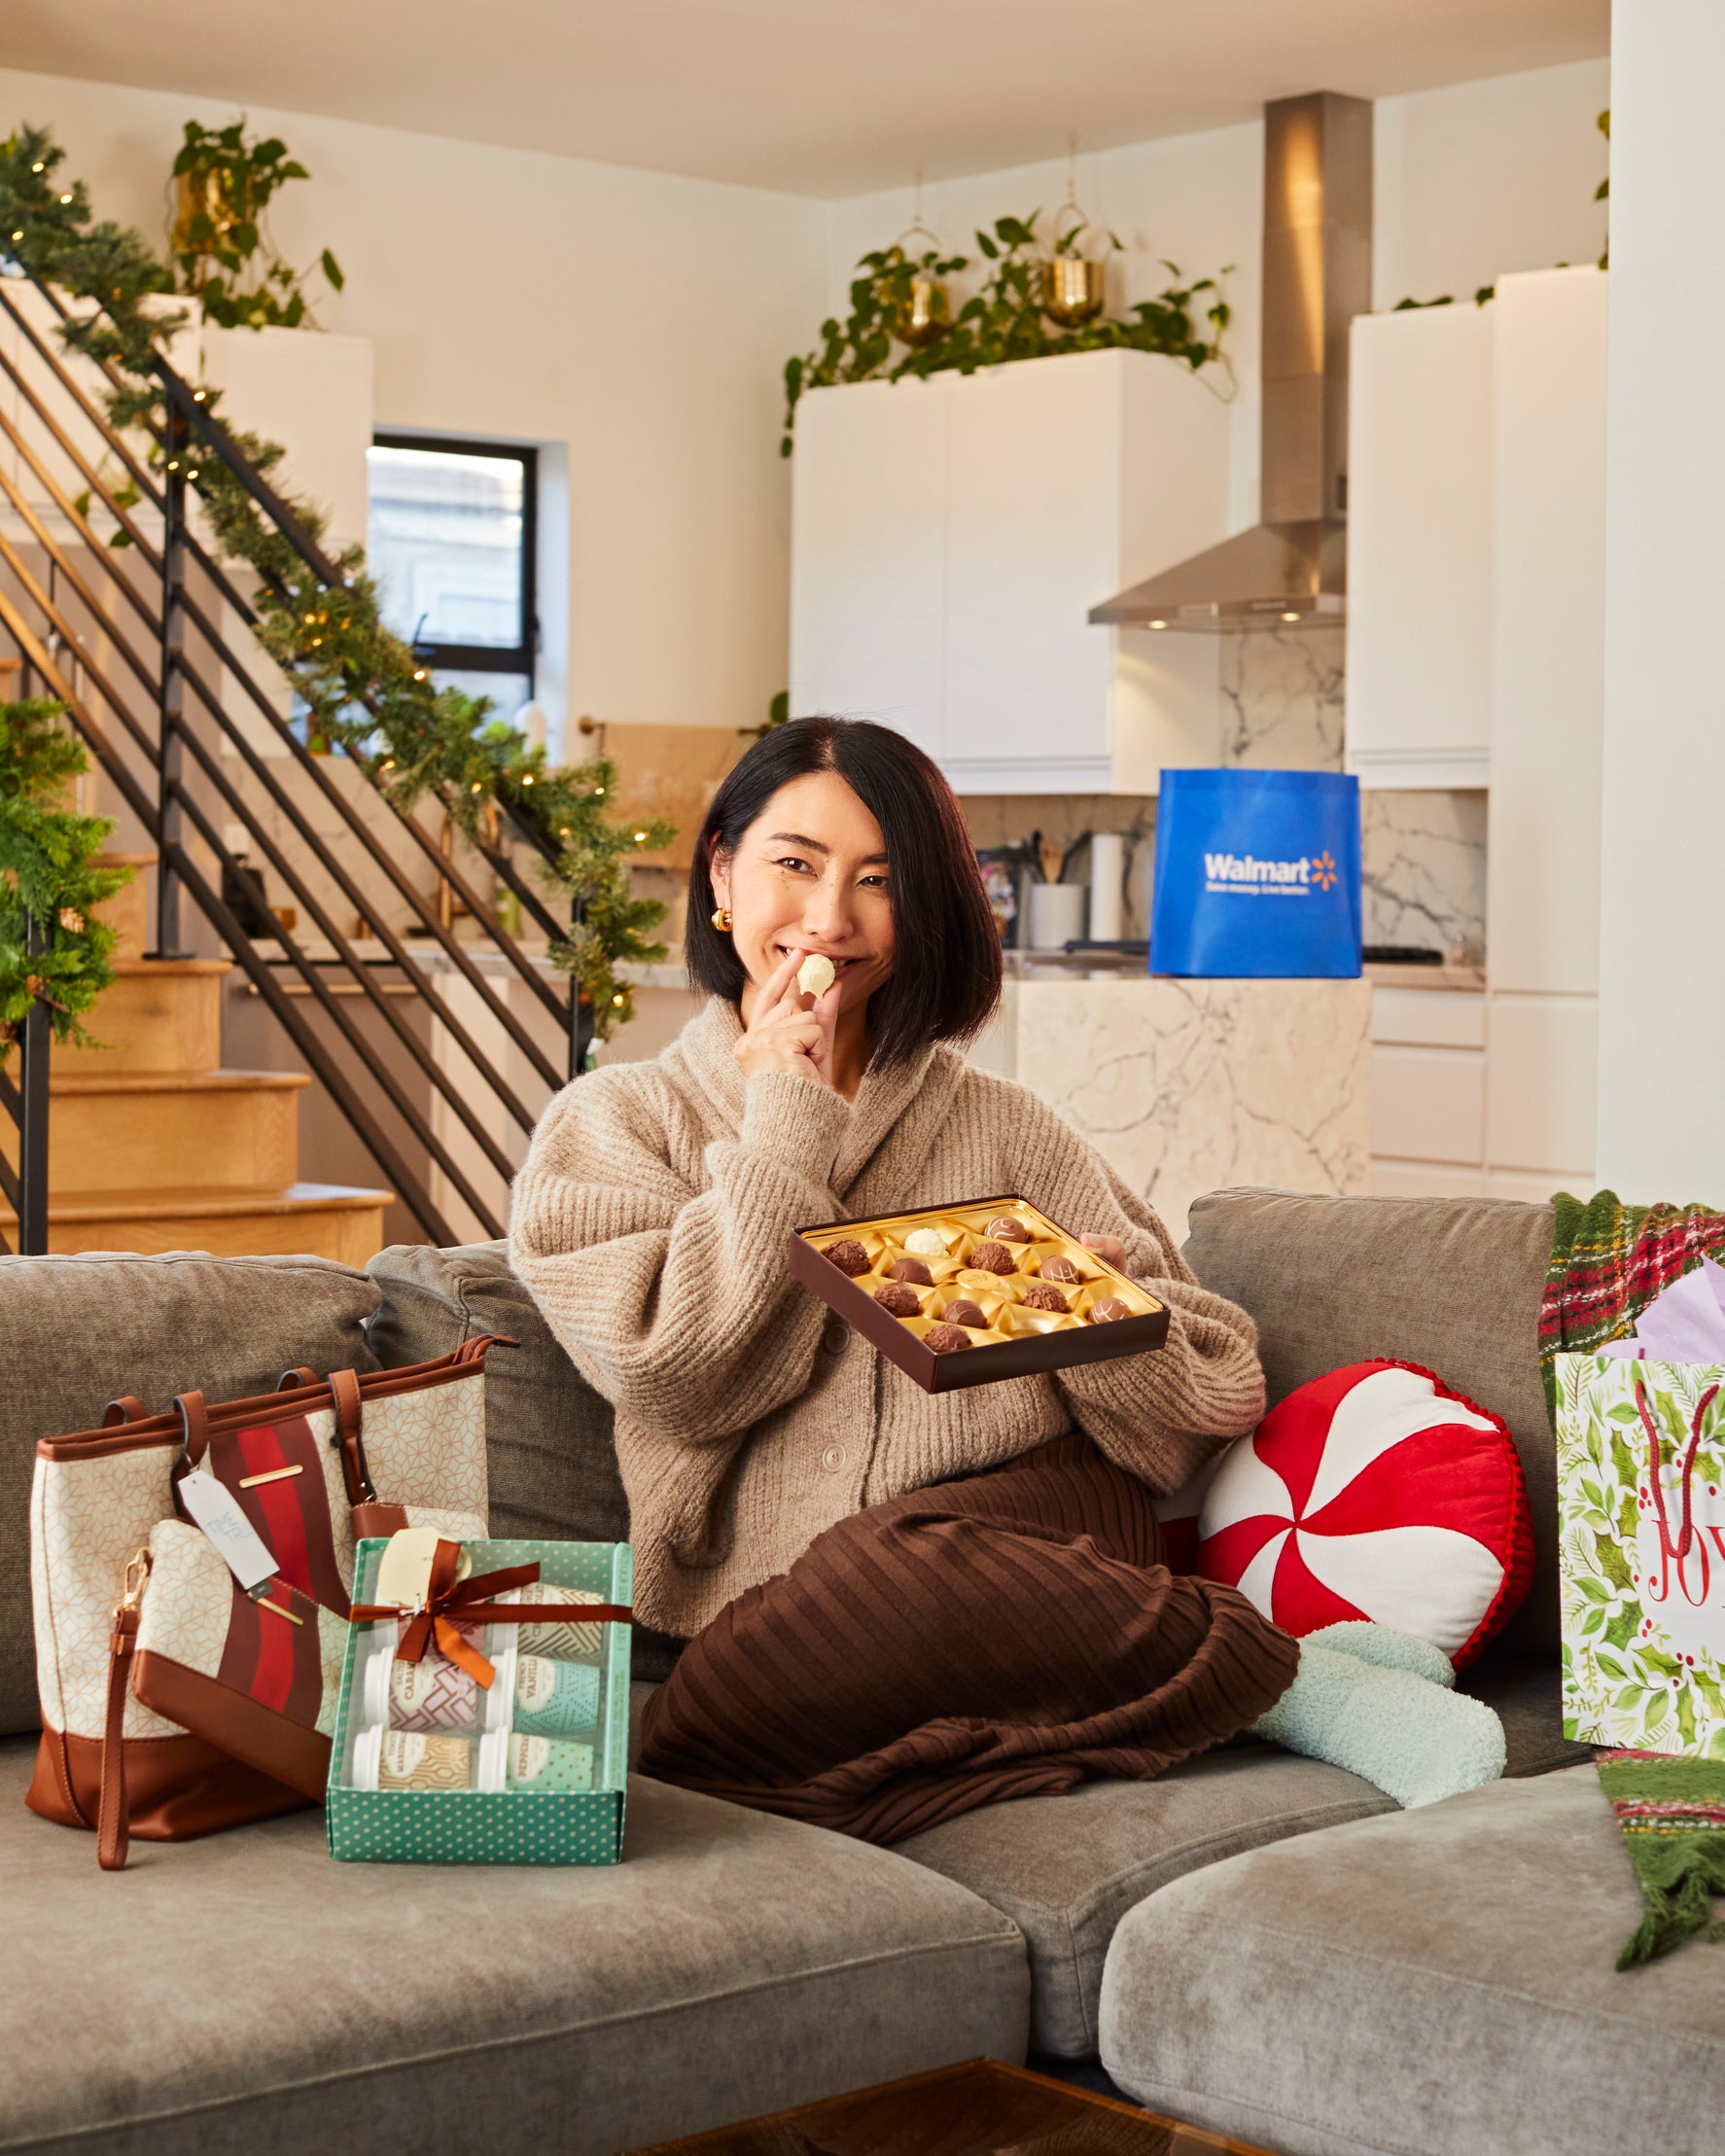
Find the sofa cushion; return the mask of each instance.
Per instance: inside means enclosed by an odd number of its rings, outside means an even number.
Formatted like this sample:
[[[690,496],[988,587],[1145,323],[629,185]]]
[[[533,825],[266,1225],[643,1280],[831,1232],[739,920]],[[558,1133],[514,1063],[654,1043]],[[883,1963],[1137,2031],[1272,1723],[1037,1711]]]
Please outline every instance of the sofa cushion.
[[[1033,2044],[1038,2050],[1068,2058],[1094,2055],[1104,1962],[1115,1926],[1132,1906],[1173,1879],[1244,1850],[1394,1808],[1382,1790],[1345,1771],[1248,1740],[1205,1755],[1152,1782],[1096,1782],[1069,1793],[987,1807],[898,1844],[898,1853],[946,1874],[1014,1919],[1030,1946],[1033,1986]],[[1558,1667],[1542,1660],[1518,1663],[1484,1661],[1463,1675],[1459,1687],[1485,1698],[1503,1718],[1510,1775],[1539,1774],[1588,1754],[1561,1738]]]
[[[393,1368],[440,1355],[479,1334],[500,1333],[518,1344],[487,1357],[486,1401],[492,1534],[509,1537],[593,1540],[627,1539],[630,1516],[613,1443],[614,1410],[573,1365],[509,1263],[505,1244],[500,1242],[452,1248],[395,1246],[382,1251],[368,1265],[381,1297],[369,1333],[382,1366]],[[669,1674],[681,1644],[644,1626],[635,1626],[633,1664],[638,1675],[657,1681]]]
[[[18,2151],[76,2146],[83,2156],[304,2156],[304,2150],[364,2149],[371,2156],[421,2156],[429,2149],[549,2148],[590,2156],[722,2124],[981,2054],[1022,2059],[1029,1991],[1022,1939],[1002,1916],[958,1888],[873,1847],[640,1779],[630,1783],[624,1861],[618,1866],[560,1869],[334,1864],[314,1809],[186,1845],[135,1845],[123,1877],[98,1872],[92,1838],[23,1812],[28,1745],[0,1745],[0,1879],[4,1879],[11,1976],[1,2016],[0,2145]]]
[[[1271,1406],[1306,1382],[1343,1364],[1381,1357],[1415,1361],[1508,1423],[1528,1482],[1535,1549],[1533,1585],[1501,1637],[1511,1650],[1557,1655],[1559,1645],[1555,1442],[1544,1404],[1536,1330],[1554,1227],[1550,1207],[1504,1200],[1315,1196],[1249,1188],[1212,1193],[1193,1202],[1184,1257],[1204,1286],[1243,1305],[1256,1322]]]
[[[628,1536],[628,1509],[613,1444],[613,1409],[581,1375],[548,1329],[527,1289],[510,1270],[503,1242],[456,1247],[396,1246],[383,1250],[367,1266],[380,1295],[369,1332],[382,1366],[397,1367],[447,1352],[473,1336],[496,1332],[518,1343],[487,1358],[487,1420],[492,1533],[509,1537],[616,1541]]]
[[[1256,1845],[1389,1809],[1392,1800],[1356,1776],[1252,1742],[1208,1753],[1151,1781],[1095,1781],[1064,1793],[984,1807],[897,1844],[897,1852],[956,1881],[1012,1919],[1029,1944],[1032,1978],[1032,2046],[1039,2051],[1072,2059],[1093,2056],[1098,2048],[1098,2008],[1104,1962],[1116,1926],[1131,1906],[1171,1879]]]
[[[38,1712],[29,1601],[28,1501],[37,1439],[97,1427],[107,1400],[123,1393],[136,1394],[151,1412],[165,1410],[179,1391],[201,1390],[212,1399],[241,1397],[271,1390],[284,1369],[305,1363],[320,1375],[338,1367],[376,1368],[363,1327],[378,1297],[373,1284],[356,1270],[312,1256],[218,1257],[184,1253],[159,1255],[106,1254],[0,1259],[0,1321],[4,1325],[4,1384],[0,1386],[0,1734],[36,1728]]]
[[[1116,2082],[1155,2110],[1294,2156],[1473,2156],[1488,2149],[1544,2156],[1649,2148],[1694,2156],[1718,2145],[1725,2076],[1725,1950],[1697,1940],[1661,1961],[1620,1975],[1613,1959],[1640,1916],[1640,1895],[1592,1766],[1528,1781],[1500,1783],[1419,1811],[1356,1822],[1250,1853],[1181,1879],[1142,1902],[1120,1925],[1108,1960],[1102,2000],[1102,2057]]]

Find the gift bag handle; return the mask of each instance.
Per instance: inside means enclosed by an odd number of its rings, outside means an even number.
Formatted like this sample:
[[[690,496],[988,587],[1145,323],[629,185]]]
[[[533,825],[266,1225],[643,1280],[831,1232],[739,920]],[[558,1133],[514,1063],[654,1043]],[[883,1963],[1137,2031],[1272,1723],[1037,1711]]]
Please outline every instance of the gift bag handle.
[[[123,1395],[111,1399],[104,1407],[100,1428],[107,1429],[147,1419],[146,1411],[139,1397],[129,1395]]]
[[[315,1372],[307,1365],[299,1365],[284,1370],[278,1380],[277,1392],[286,1392],[298,1390],[316,1384]]]

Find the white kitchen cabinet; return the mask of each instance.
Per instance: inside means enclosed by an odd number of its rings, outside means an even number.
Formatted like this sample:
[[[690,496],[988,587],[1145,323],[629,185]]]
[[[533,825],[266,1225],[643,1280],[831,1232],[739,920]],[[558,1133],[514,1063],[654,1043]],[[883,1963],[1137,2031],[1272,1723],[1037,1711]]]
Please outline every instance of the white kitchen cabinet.
[[[810,394],[798,408],[792,468],[793,552],[792,597],[791,699],[794,713],[867,717],[902,730],[932,755],[940,750],[945,659],[948,405],[954,377],[939,375],[926,381],[862,383]]]
[[[1352,325],[1345,725],[1348,768],[1367,787],[1479,788],[1489,784],[1493,677],[1493,455],[1494,307],[1457,305],[1357,317]]]
[[[844,386],[813,393],[799,409],[794,466],[790,688],[793,709],[871,717],[900,727],[935,756],[960,793],[1151,791],[1159,764],[1212,761],[1215,746],[1215,640],[1092,627],[1090,606],[1225,537],[1230,416],[1210,386],[1163,357],[1104,351],[1023,362],[973,376]]]

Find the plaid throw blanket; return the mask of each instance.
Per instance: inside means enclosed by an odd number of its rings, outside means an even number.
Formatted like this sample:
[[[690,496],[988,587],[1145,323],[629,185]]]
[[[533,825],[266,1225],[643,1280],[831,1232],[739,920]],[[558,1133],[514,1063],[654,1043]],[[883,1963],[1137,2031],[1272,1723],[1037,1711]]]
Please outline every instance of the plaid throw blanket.
[[[1539,1343],[1548,1408],[1556,1420],[1555,1358],[1561,1353],[1586,1353],[1633,1332],[1640,1312],[1675,1280],[1696,1268],[1704,1257],[1725,1258],[1725,1215],[1700,1205],[1629,1207],[1605,1190],[1585,1203],[1562,1192],[1554,1199],[1554,1241],[1539,1326]],[[1618,1750],[1597,1757],[1602,1784],[1618,1822],[1646,1905],[1642,1922],[1617,1957],[1619,1970],[1661,1956],[1699,1930],[1725,1937],[1725,1924],[1712,1919],[1710,1895],[1725,1892],[1725,1762]]]

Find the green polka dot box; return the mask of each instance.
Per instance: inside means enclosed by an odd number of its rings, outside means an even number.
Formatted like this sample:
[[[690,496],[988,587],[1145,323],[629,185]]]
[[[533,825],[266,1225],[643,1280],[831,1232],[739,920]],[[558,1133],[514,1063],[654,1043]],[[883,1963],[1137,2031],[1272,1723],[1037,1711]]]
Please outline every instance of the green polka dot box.
[[[581,1865],[616,1863],[623,1851],[631,1634],[626,1622],[561,1626],[549,1707],[524,1671],[522,1698],[536,1703],[531,1713],[517,1703],[517,1669],[535,1646],[528,1627],[492,1625],[476,1643],[496,1672],[490,1688],[475,1693],[447,1663],[438,1673],[460,1691],[432,1734],[406,1735],[387,1727],[398,1625],[394,1618],[349,1625],[325,1801],[329,1849],[337,1860],[405,1863]],[[627,1606],[632,1600],[632,1550],[626,1543],[472,1539],[463,1542],[474,1574],[537,1562],[541,1585],[581,1591],[601,1602]],[[356,1553],[355,1603],[372,1602],[385,1537],[362,1539]]]

